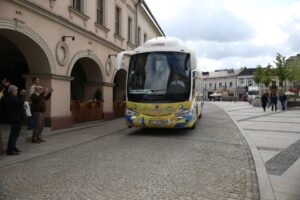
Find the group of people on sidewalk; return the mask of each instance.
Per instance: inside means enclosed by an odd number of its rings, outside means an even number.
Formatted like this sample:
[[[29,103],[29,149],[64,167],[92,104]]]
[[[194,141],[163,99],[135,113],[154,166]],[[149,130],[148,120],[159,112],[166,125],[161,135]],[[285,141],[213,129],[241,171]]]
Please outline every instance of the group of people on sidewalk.
[[[7,147],[6,154],[9,155],[19,155],[20,151],[16,146],[18,138],[19,137],[24,116],[26,116],[28,128],[33,130],[32,137],[32,143],[37,143],[46,142],[42,138],[42,133],[44,126],[44,119],[43,114],[46,110],[46,105],[45,100],[50,99],[53,90],[40,86],[39,82],[39,78],[33,76],[32,80],[33,84],[30,88],[29,98],[29,102],[25,102],[26,91],[23,89],[18,92],[18,87],[5,78],[1,80],[0,90],[0,94],[1,111],[9,121],[11,126],[10,131]]]
[[[279,97],[275,94],[277,93],[272,93],[269,97],[269,93],[267,92],[266,92],[262,95],[261,99],[262,107],[265,112],[266,110],[267,105],[269,108],[271,105],[271,110],[273,111],[277,111],[277,106],[278,100],[280,101],[281,105],[281,109],[284,111],[286,108],[287,97],[283,92]]]

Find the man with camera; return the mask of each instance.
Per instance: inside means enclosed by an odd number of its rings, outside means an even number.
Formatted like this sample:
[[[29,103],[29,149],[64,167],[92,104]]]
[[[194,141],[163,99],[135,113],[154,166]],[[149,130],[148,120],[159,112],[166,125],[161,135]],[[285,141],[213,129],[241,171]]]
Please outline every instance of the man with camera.
[[[44,117],[43,115],[46,110],[46,105],[45,101],[50,99],[53,89],[49,89],[41,87],[42,86],[37,85],[36,87],[35,85],[35,90],[33,94],[32,93],[30,97],[31,101],[31,110],[34,122],[33,134],[32,137],[32,143],[37,143],[46,142],[41,137],[44,126]]]

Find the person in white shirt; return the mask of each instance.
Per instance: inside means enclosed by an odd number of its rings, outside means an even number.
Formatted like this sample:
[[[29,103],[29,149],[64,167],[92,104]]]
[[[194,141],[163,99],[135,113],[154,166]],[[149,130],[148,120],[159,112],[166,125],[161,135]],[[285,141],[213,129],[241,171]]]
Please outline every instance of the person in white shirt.
[[[31,111],[31,103],[30,99],[31,95],[35,92],[35,88],[38,86],[40,86],[40,82],[39,78],[35,77],[33,77],[32,80],[33,85],[30,87],[29,94],[29,102],[26,101],[24,105],[26,115],[27,119],[27,128],[28,130],[32,130],[34,126],[34,122]]]
[[[30,87],[29,96],[31,96],[35,91],[35,87],[40,85],[40,81],[39,78],[35,77],[33,77],[32,80],[33,85]]]

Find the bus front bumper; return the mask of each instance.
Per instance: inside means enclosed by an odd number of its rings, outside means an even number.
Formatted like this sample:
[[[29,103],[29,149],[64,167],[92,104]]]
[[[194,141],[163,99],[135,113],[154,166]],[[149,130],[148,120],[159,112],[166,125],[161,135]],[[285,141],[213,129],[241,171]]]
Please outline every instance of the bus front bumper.
[[[125,116],[126,123],[128,127],[135,127],[156,128],[191,128],[193,125],[195,121],[192,114],[189,115],[179,116],[172,115],[174,116],[154,117],[155,116],[138,115],[134,116],[126,115]]]

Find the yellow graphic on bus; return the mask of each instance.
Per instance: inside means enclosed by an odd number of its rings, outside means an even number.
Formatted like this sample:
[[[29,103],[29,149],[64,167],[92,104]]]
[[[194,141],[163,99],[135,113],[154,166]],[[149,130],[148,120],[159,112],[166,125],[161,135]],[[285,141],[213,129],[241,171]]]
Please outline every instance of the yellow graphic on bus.
[[[132,102],[128,101],[126,107],[127,107],[125,115],[126,122],[129,127],[138,127],[161,128],[188,128],[192,127],[197,118],[197,110],[192,108],[197,106],[192,106],[193,101],[188,101],[176,103],[140,103]]]

